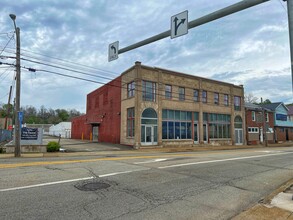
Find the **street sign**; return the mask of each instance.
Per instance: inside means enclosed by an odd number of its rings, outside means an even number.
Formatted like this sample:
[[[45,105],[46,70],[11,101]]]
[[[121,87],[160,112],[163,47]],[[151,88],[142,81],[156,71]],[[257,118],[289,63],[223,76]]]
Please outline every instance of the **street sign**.
[[[120,41],[116,41],[116,42],[109,44],[108,53],[108,62],[112,61],[116,59],[118,59],[119,42]]]
[[[18,112],[18,117],[20,125],[22,124],[23,120],[23,112]]]
[[[171,39],[184,35],[188,33],[188,12],[187,10],[171,17]]]

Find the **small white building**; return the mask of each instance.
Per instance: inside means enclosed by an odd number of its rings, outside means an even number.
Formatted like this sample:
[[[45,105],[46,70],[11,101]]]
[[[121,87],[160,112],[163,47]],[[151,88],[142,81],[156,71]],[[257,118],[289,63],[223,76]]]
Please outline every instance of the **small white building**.
[[[62,138],[71,138],[71,122],[62,122],[56,125],[52,125],[49,129],[49,135],[53,136],[57,136],[61,135]]]

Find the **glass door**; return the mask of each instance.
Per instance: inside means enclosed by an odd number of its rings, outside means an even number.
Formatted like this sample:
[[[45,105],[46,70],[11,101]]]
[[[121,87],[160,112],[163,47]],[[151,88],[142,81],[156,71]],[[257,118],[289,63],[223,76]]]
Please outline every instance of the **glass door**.
[[[235,129],[235,145],[242,145],[243,143],[243,130],[241,129]]]
[[[156,145],[157,143],[157,125],[142,125],[141,134],[141,144],[144,145]]]
[[[203,139],[204,143],[207,143],[208,139],[207,133],[208,135],[207,128],[207,124],[203,124]]]
[[[197,145],[198,141],[198,124],[194,124],[194,143],[196,143]]]

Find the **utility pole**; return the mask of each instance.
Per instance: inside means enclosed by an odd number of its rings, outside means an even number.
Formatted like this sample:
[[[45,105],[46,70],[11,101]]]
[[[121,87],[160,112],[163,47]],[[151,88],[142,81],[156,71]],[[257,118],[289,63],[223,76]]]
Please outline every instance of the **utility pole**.
[[[293,1],[291,0],[284,0],[282,1],[287,1],[288,20],[289,37],[290,50],[291,58],[291,69],[292,85],[292,93],[293,91],[293,53],[292,55],[293,51]]]
[[[16,21],[16,15],[12,14],[9,14],[10,18],[13,20],[16,36],[16,94],[15,99],[16,97],[15,108],[15,153],[15,157],[20,157],[21,155],[21,146],[20,142],[21,132],[21,127],[19,118],[20,106],[20,28],[16,26],[15,19]]]

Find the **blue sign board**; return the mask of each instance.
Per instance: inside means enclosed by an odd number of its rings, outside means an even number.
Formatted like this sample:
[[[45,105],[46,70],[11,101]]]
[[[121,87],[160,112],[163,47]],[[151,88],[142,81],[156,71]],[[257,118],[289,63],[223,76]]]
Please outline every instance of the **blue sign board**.
[[[20,125],[22,124],[23,120],[23,112],[18,112],[18,117]]]

